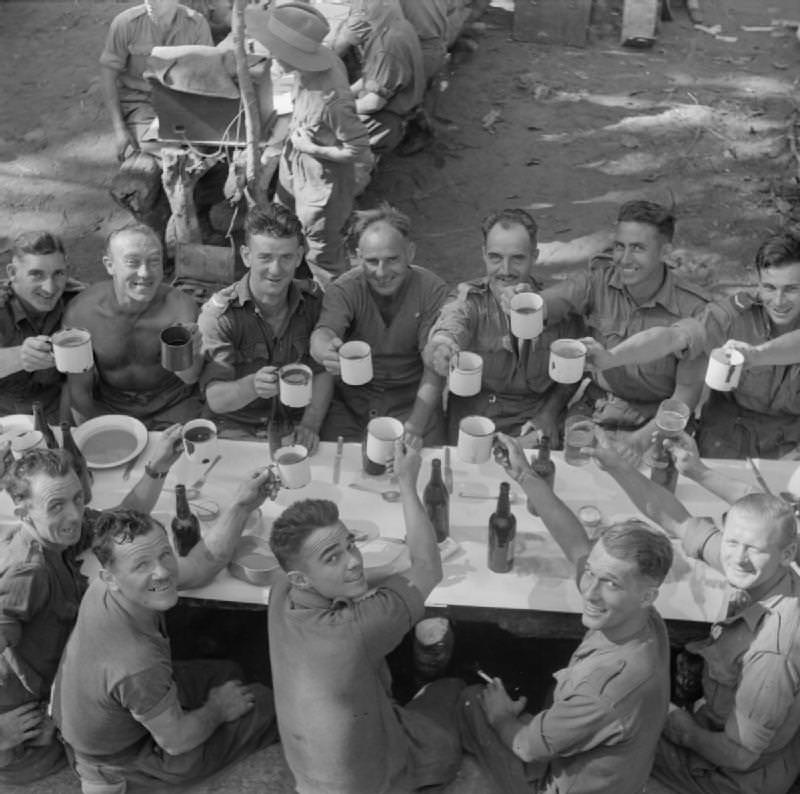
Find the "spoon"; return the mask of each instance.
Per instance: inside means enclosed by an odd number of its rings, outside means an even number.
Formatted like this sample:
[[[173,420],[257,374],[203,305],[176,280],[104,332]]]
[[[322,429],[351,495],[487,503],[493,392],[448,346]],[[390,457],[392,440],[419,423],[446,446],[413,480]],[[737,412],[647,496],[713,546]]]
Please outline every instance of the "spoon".
[[[348,487],[367,492],[379,494],[385,501],[392,503],[399,501],[401,495],[399,490],[377,490],[360,483],[350,483]]]

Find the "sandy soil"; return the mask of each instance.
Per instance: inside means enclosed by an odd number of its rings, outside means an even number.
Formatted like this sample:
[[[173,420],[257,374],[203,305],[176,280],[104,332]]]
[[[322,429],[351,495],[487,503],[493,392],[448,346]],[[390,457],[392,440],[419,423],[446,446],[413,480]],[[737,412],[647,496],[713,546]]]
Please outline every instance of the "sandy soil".
[[[618,203],[636,195],[676,204],[679,218],[678,244],[718,253],[713,275],[699,273],[716,286],[749,278],[745,268],[765,231],[778,226],[790,215],[797,192],[797,161],[789,150],[787,132],[799,98],[800,46],[789,28],[747,31],[742,26],[768,27],[774,19],[800,17],[793,0],[773,0],[765,6],[744,0],[703,0],[708,24],[719,23],[733,43],[693,29],[681,3],[674,2],[675,20],[662,25],[657,45],[647,52],[618,46],[621,0],[595,0],[588,47],[581,49],[516,42],[512,38],[512,0],[497,0],[484,18],[486,31],[476,52],[459,58],[448,90],[439,101],[438,115],[447,119],[433,148],[410,158],[389,157],[362,200],[366,207],[385,197],[413,215],[420,260],[453,282],[480,272],[478,221],[485,213],[501,205],[530,207],[540,223],[544,257],[559,272],[569,272],[558,263],[583,261],[584,241],[570,247],[551,244],[610,229]],[[110,18],[129,4],[105,0],[5,0],[0,25],[0,90],[5,111],[0,119],[0,207],[6,222],[0,230],[0,261],[7,259],[9,240],[23,228],[50,227],[65,236],[77,274],[89,280],[100,276],[99,257],[104,235],[127,220],[106,192],[115,168],[110,126],[102,105],[97,76],[97,59]]]

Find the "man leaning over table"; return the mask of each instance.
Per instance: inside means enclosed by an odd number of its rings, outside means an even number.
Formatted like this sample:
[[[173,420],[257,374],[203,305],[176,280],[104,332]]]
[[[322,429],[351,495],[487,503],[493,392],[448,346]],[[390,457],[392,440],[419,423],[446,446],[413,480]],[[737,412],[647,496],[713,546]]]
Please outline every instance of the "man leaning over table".
[[[160,334],[166,328],[178,322],[194,325],[198,312],[195,302],[189,295],[163,282],[163,250],[157,235],[144,224],[134,224],[111,232],[103,262],[110,279],[92,285],[71,301],[65,313],[65,325],[89,329],[94,355],[94,368],[88,372],[68,375],[68,384],[71,407],[81,420],[108,413],[128,414],[141,420],[151,429],[160,429],[176,421],[185,422],[200,415],[201,407],[195,386],[203,364],[203,357],[199,355],[200,335],[195,326],[193,333],[195,348],[194,363],[188,369],[175,373],[162,368]]]
[[[677,794],[786,794],[800,771],[800,576],[791,568],[798,544],[793,507],[777,497],[761,493],[744,495],[728,509],[721,532],[709,518],[693,518],[672,493],[651,482],[601,440],[594,453],[639,509],[681,539],[687,555],[698,559],[724,575],[728,586],[728,601],[723,615],[713,624],[709,638],[687,644],[687,650],[703,657],[702,704],[694,713],[672,707],[656,753],[653,776]]]
[[[445,785],[457,775],[461,757],[455,708],[463,683],[460,679],[441,679],[425,686],[405,708],[392,702],[391,677],[384,657],[399,644],[406,633],[424,617],[424,601],[442,578],[441,560],[433,529],[416,490],[421,456],[398,441],[395,445],[394,470],[398,478],[411,565],[407,571],[388,577],[371,590],[366,581],[362,555],[333,501],[304,499],[288,508],[274,522],[269,545],[286,573],[272,585],[269,608],[270,657],[277,714],[283,749],[299,794],[397,794]]]
[[[205,585],[229,562],[248,516],[267,496],[271,473],[266,470],[244,478],[225,513],[185,557],[176,557],[165,528],[149,514],[122,508],[102,512],[95,521],[92,550],[102,566],[99,577],[91,582],[79,609],[76,625],[65,648],[54,689],[54,719],[59,728],[85,794],[124,794],[129,783],[149,788],[161,782],[177,784],[207,777],[231,762],[278,739],[271,691],[261,685],[243,686],[238,664],[217,660],[172,662],[163,614],[177,603],[179,589]]]
[[[392,416],[404,422],[406,442],[414,446],[441,444],[444,439],[442,400],[443,379],[423,363],[421,352],[446,294],[446,284],[433,272],[413,264],[416,249],[410,238],[410,222],[407,216],[386,203],[377,208],[354,213],[349,233],[358,264],[327,287],[319,320],[311,338],[311,355],[334,375],[340,375],[339,349],[344,341],[359,340],[367,342],[372,350],[373,379],[363,386],[351,386],[336,378],[333,398],[321,432],[321,439],[331,442],[341,435],[348,441],[361,441],[368,421],[375,416]]]
[[[64,378],[55,368],[50,335],[61,327],[65,306],[85,286],[69,277],[69,268],[62,240],[48,231],[32,231],[20,235],[14,241],[11,261],[7,266],[8,280],[0,297],[0,415],[31,412],[33,401],[41,401],[47,420],[56,425],[60,420]]]
[[[332,376],[309,357],[309,339],[321,312],[322,292],[316,282],[294,279],[294,273],[303,256],[305,245],[300,221],[287,209],[279,205],[270,205],[263,209],[251,208],[245,222],[245,243],[240,250],[247,273],[238,281],[213,295],[202,308],[198,322],[202,334],[206,362],[200,382],[208,408],[217,415],[222,434],[227,437],[246,437],[264,429],[279,407],[278,371],[281,366],[297,362],[305,363],[314,370],[311,403],[304,409],[285,409],[294,415],[295,441],[313,451],[317,447],[320,429],[328,408],[333,387]]]
[[[510,334],[509,302],[515,292],[542,289],[533,271],[538,254],[537,242],[538,228],[532,216],[522,209],[504,209],[489,214],[481,224],[484,243],[481,250],[487,275],[459,284],[442,308],[423,354],[425,363],[443,377],[447,376],[452,356],[461,350],[478,353],[483,359],[481,392],[474,397],[448,396],[448,423],[450,444],[457,440],[459,421],[465,416],[475,414],[490,417],[500,431],[518,433],[525,424],[550,437],[553,446],[558,445],[563,410],[575,388],[554,383],[548,375],[549,346],[556,338],[582,335],[582,324],[570,318],[560,324],[551,324],[535,341],[519,340]],[[525,442],[535,445],[532,433]]]
[[[602,346],[613,345],[645,328],[670,325],[681,318],[700,314],[709,299],[700,288],[687,282],[667,267],[663,258],[671,250],[675,221],[671,211],[654,202],[635,200],[623,204],[619,210],[615,230],[612,256],[595,257],[587,271],[566,278],[542,291],[547,323],[559,321],[571,313],[583,317],[594,340]],[[609,369],[594,375],[581,402],[601,425],[632,431],[627,442],[641,453],[650,445],[654,424],[652,420],[661,401],[671,397],[677,398],[693,409],[701,396],[704,361],[666,355],[643,365]]]
[[[736,389],[730,392],[713,392],[703,410],[698,435],[698,445],[702,456],[724,458],[749,456],[776,458],[791,452],[800,442],[800,234],[789,230],[767,238],[758,249],[754,260],[759,281],[754,293],[744,292],[709,303],[702,315],[678,321],[670,326],[641,332],[607,351],[593,350],[594,363],[601,367],[655,360],[664,356],[699,357],[722,345],[740,350],[745,358],[745,367]]]
[[[673,559],[672,545],[664,533],[634,519],[611,526],[593,546],[575,515],[530,468],[519,441],[501,433],[497,439],[508,449],[503,463],[510,476],[518,481],[558,544],[576,568],[576,579],[583,601],[582,622],[588,631],[565,669],[557,672],[552,705],[532,715],[525,713],[526,699],[511,700],[498,678],[485,687],[471,687],[462,694],[461,724],[463,745],[489,773],[498,794],[533,792],[585,794],[639,794],[647,781],[669,701],[669,643],[664,623],[653,605]]]
[[[34,449],[26,453],[5,472],[2,484],[13,501],[20,523],[0,540],[0,784],[22,784],[45,776],[63,765],[63,754],[46,711],[61,654],[73,626],[86,585],[85,577],[80,573],[78,555],[88,547],[92,527],[98,513],[84,505],[82,487],[69,454],[61,450]],[[154,507],[168,470],[180,454],[181,427],[177,425],[162,433],[145,468],[145,474],[121,504],[147,512]]]

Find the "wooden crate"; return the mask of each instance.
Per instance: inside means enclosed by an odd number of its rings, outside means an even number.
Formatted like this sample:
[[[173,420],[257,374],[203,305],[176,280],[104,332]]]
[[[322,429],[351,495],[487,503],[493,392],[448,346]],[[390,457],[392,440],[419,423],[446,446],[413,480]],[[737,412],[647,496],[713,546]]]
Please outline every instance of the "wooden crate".
[[[563,44],[580,47],[586,47],[587,31],[591,10],[591,0],[515,0],[513,37],[517,40],[541,43]]]

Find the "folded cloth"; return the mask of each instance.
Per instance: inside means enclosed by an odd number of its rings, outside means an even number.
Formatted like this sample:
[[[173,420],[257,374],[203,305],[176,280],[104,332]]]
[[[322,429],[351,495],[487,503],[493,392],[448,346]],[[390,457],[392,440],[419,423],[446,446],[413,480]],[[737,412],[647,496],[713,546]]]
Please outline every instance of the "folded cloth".
[[[233,99],[239,99],[239,89],[232,77],[235,72],[235,64],[232,52],[205,45],[183,45],[172,47],[156,47],[148,58],[146,71],[143,76],[147,79],[153,79],[174,90],[195,94]]]

